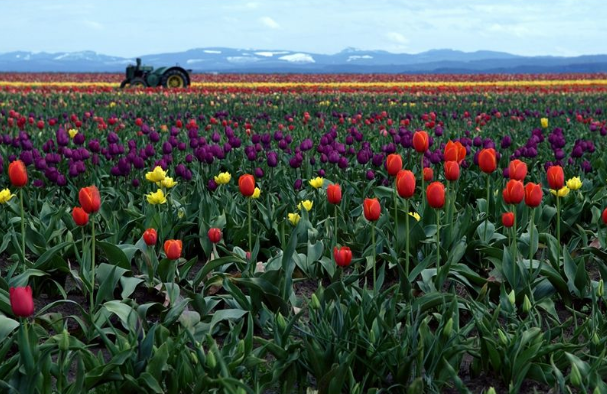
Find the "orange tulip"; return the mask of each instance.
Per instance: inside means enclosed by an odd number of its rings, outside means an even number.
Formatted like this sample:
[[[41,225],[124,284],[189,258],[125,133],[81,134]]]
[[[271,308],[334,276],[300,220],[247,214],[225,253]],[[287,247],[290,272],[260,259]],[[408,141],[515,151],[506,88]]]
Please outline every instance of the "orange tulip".
[[[85,212],[89,214],[97,212],[100,208],[101,201],[100,200],[100,195],[99,191],[96,186],[82,187],[79,192],[79,200],[80,204]]]
[[[425,153],[429,148],[429,137],[426,131],[416,131],[413,136],[413,145],[415,150],[419,153]]]
[[[340,203],[342,198],[342,193],[341,188],[339,184],[332,184],[327,187],[327,198],[329,203],[335,205]]]
[[[173,239],[165,241],[164,246],[164,250],[166,255],[168,259],[175,260],[180,258],[182,251],[182,241],[180,240],[174,240]]]
[[[443,184],[439,182],[434,182],[427,186],[426,193],[427,200],[429,205],[433,208],[439,209],[443,207],[445,203],[445,188]]]
[[[77,226],[84,226],[88,223],[89,219],[89,217],[88,213],[84,211],[81,207],[74,207],[72,211],[72,215],[73,219]]]
[[[397,173],[396,179],[396,188],[398,193],[400,197],[405,198],[411,198],[415,192],[416,182],[414,174],[408,170],[402,170]]]
[[[523,181],[527,174],[527,164],[524,162],[517,159],[515,159],[509,163],[509,178],[512,179],[516,180]]]
[[[445,178],[449,181],[456,181],[459,179],[460,175],[460,168],[459,164],[455,161],[447,161],[444,165]]]
[[[24,163],[20,160],[15,160],[9,164],[8,171],[9,178],[12,185],[16,187],[22,187],[26,185],[28,181],[28,176],[26,167]]]
[[[497,166],[497,162],[496,151],[492,148],[488,149],[484,149],[480,151],[478,158],[478,163],[481,170],[482,171],[488,174],[494,172]]]
[[[238,182],[240,191],[243,196],[248,197],[252,196],[254,194],[255,188],[255,179],[253,175],[247,174],[240,176]]]
[[[560,190],[564,185],[564,172],[561,166],[555,165],[557,166],[551,166],[547,171],[547,179],[550,189],[556,190]]]
[[[506,188],[503,191],[503,199],[506,204],[518,204],[524,200],[525,194],[525,190],[522,182],[518,180],[512,179],[506,184]]]
[[[466,155],[466,149],[459,141],[455,142],[449,140],[445,147],[444,152],[444,162],[451,161],[456,161],[459,165],[465,159]]]
[[[363,204],[364,214],[365,218],[369,221],[377,221],[381,214],[381,206],[377,198],[370,199],[366,197]]]
[[[540,185],[530,182],[525,185],[525,204],[532,208],[539,206],[543,197],[543,192]]]
[[[391,154],[387,156],[386,161],[386,165],[387,171],[390,176],[395,176],[402,168],[403,163],[402,162],[402,157],[398,154]]]

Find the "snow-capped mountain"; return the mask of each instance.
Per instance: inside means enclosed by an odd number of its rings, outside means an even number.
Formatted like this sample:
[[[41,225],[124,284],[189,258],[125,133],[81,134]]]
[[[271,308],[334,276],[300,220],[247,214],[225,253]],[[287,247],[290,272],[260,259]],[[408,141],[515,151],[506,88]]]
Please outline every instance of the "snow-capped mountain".
[[[319,54],[300,51],[257,49],[237,49],[217,47],[186,50],[182,52],[141,55],[143,63],[157,67],[178,64],[195,72],[246,73],[294,72],[299,73],[481,73],[498,72],[502,73],[549,72],[607,72],[607,55],[590,55],[575,57],[555,57],[551,56],[531,57],[519,56],[501,52],[486,51],[466,52],[447,49],[432,50],[416,54],[398,54],[377,50],[361,50],[353,48],[347,48],[336,54]],[[91,51],[51,53],[18,51],[0,54],[0,71],[11,72],[123,72],[126,65],[134,63],[136,59],[104,55]]]

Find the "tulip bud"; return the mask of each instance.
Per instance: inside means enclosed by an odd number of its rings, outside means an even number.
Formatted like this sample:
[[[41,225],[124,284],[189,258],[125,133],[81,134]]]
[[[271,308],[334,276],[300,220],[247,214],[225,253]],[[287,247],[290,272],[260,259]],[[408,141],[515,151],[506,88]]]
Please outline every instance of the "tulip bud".
[[[243,355],[245,352],[245,343],[243,339],[241,339],[238,344],[237,347],[237,354],[239,355]]]
[[[498,335],[501,343],[505,346],[508,344],[508,339],[505,333],[500,329],[498,329]]]
[[[314,292],[311,296],[310,308],[316,310],[320,309],[320,303],[318,298]]]
[[[198,363],[198,358],[195,352],[190,352],[190,359],[192,363],[192,364],[197,365]]]
[[[598,346],[600,343],[600,339],[596,332],[593,335],[592,339],[592,343],[596,346]]]
[[[216,359],[214,354],[212,350],[209,350],[206,357],[206,364],[208,368],[213,369],[214,369],[217,363],[216,364]]]
[[[451,335],[453,326],[453,318],[449,318],[449,319],[445,325],[442,332],[444,336],[448,337]]]
[[[511,305],[514,306],[515,304],[516,299],[514,290],[512,290],[508,295],[508,299]]]
[[[286,322],[282,314],[279,312],[276,317],[276,321],[278,328],[282,331],[284,331],[286,327]]]
[[[70,335],[68,331],[64,329],[61,334],[60,338],[59,339],[58,348],[62,351],[67,351],[69,348],[69,344],[70,340],[69,339]]]
[[[578,387],[580,387],[582,383],[582,379],[581,374],[576,364],[572,362],[571,371],[569,377],[572,385]]]
[[[375,343],[376,341],[376,337],[375,332],[372,328],[369,333],[369,340],[371,343]]]
[[[528,313],[529,312],[531,308],[531,304],[529,299],[527,295],[525,295],[524,298],[522,309],[524,313]]]
[[[604,293],[604,282],[601,278],[598,284],[597,295],[599,298],[603,297]]]
[[[491,386],[487,392],[487,394],[496,394],[496,390],[492,387]]]

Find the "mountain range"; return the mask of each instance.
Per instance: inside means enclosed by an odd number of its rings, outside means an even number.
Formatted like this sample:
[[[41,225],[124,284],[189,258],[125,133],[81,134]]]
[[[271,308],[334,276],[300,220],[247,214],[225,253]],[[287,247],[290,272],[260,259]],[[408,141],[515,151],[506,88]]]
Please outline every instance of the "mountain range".
[[[580,72],[584,73],[607,72],[607,55],[587,55],[574,57],[536,56],[532,57],[515,55],[503,52],[487,51],[465,52],[448,49],[432,50],[416,54],[394,53],[377,50],[363,50],[348,48],[336,54],[319,54],[299,51],[275,50],[235,49],[215,47],[186,50],[182,52],[141,55],[143,64],[155,66],[169,66],[177,64],[194,72],[217,73],[559,73]],[[135,59],[105,55],[90,51],[50,53],[17,51],[0,54],[0,72],[123,72],[126,65],[134,63]]]

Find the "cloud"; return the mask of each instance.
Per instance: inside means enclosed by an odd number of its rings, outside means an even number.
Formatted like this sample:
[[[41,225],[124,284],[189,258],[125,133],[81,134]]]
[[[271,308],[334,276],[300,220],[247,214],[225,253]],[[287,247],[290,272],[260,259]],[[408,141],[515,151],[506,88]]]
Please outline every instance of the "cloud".
[[[273,19],[271,17],[265,16],[266,17],[262,17],[259,19],[262,24],[272,29],[279,29],[280,27],[280,25]]]
[[[386,34],[386,36],[389,40],[393,42],[404,46],[404,45],[408,44],[409,40],[406,37],[400,33],[394,32],[390,32]]]
[[[104,28],[103,24],[100,23],[95,21],[89,20],[85,20],[81,22],[87,27],[94,30],[101,30]]]

